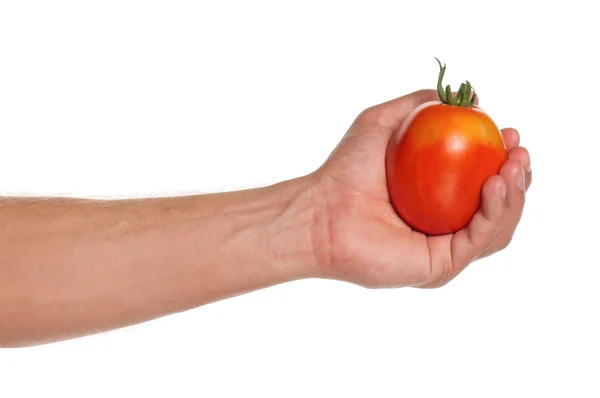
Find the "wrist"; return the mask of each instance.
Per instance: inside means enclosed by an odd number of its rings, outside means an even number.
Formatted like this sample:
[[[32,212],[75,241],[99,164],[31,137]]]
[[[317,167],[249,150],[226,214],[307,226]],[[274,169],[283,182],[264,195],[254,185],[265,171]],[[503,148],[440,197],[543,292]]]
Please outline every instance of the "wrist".
[[[313,175],[307,175],[302,177],[280,183],[266,188],[274,204],[273,216],[268,226],[264,231],[264,247],[272,262],[277,265],[284,275],[285,280],[290,280],[319,277],[322,264],[327,256],[326,241],[326,219],[323,206],[322,195]]]

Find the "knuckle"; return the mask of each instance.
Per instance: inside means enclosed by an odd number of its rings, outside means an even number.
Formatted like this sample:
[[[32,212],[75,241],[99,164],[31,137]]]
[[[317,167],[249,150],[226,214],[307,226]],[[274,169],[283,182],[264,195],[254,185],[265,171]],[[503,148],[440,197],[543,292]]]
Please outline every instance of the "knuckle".
[[[372,121],[375,117],[376,119],[376,111],[373,106],[365,109],[357,116],[356,121],[360,123],[365,123],[369,121]]]
[[[356,119],[356,123],[362,125],[367,125],[384,126],[386,118],[384,112],[380,108],[376,106],[372,106],[364,110],[360,113]]]

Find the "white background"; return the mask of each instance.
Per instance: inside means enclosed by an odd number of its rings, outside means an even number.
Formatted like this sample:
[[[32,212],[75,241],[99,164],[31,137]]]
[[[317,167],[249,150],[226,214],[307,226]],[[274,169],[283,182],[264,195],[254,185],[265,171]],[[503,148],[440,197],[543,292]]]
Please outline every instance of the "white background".
[[[475,85],[483,107],[501,127],[517,127],[532,156],[534,179],[521,225],[509,249],[473,265],[450,284],[438,290],[368,290],[341,282],[311,280],[282,285],[114,332],[28,349],[0,350],[0,397],[260,396],[467,397],[600,396],[599,261],[597,239],[600,220],[598,208],[598,39],[600,32],[591,2],[463,1],[266,2],[262,1],[118,1],[0,1],[0,190],[7,195],[51,195],[101,197],[145,196],[220,191],[265,185],[311,172],[321,164],[361,109],[421,88],[434,88],[438,75],[435,55],[448,65],[446,81],[456,87],[467,78]]]

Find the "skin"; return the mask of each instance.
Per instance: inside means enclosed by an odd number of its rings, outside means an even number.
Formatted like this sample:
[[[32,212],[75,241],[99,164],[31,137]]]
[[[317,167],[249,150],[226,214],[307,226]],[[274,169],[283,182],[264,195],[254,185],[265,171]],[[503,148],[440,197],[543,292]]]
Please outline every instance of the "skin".
[[[429,102],[420,106],[412,112],[399,130],[393,135],[388,148],[386,160],[387,183],[391,201],[401,218],[417,230],[432,235],[441,235],[455,232],[464,228],[481,205],[481,188],[488,178],[498,173],[508,156],[501,133],[491,118],[478,107],[470,108],[448,105],[437,102]]]
[[[306,176],[259,189],[216,194],[152,199],[101,201],[58,198],[4,198],[0,200],[0,347],[18,347],[47,343],[105,331],[145,321],[280,283],[306,278],[327,278],[347,281],[371,288],[411,286],[431,288],[444,285],[475,260],[492,254],[508,246],[523,211],[526,189],[531,183],[530,159],[526,149],[519,146],[519,134],[513,129],[502,130],[509,154],[498,175],[492,177],[483,185],[481,206],[467,227],[451,235],[429,237],[412,230],[395,213],[387,193],[384,158],[389,140],[410,112],[422,103],[436,99],[436,91],[423,90],[368,109],[357,118],[333,153],[319,169]]]

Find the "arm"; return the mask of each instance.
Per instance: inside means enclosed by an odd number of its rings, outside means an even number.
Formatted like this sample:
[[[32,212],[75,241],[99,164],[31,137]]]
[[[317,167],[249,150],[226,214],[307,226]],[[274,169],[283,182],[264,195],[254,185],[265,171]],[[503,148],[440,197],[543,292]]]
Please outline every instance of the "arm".
[[[0,346],[24,346],[71,338],[133,324],[275,284],[312,276],[316,265],[312,228],[317,213],[310,178],[306,177],[268,187],[238,192],[183,197],[109,201],[66,199],[0,199]]]
[[[391,136],[411,111],[421,104],[438,98],[435,90],[421,90],[365,110],[355,121],[331,156],[311,175],[265,188],[221,194],[175,198],[110,201],[55,199],[0,199],[0,346],[30,345],[74,337],[141,322],[275,284],[302,278],[319,277],[342,280],[373,288],[406,287],[434,288],[445,285],[473,262],[507,247],[519,223],[532,176],[528,151],[519,145],[519,133],[512,128],[501,131],[510,154],[499,174],[490,178],[482,188],[482,206],[465,229],[449,235],[429,236],[414,231],[400,219],[390,203],[385,180],[384,157]]]

